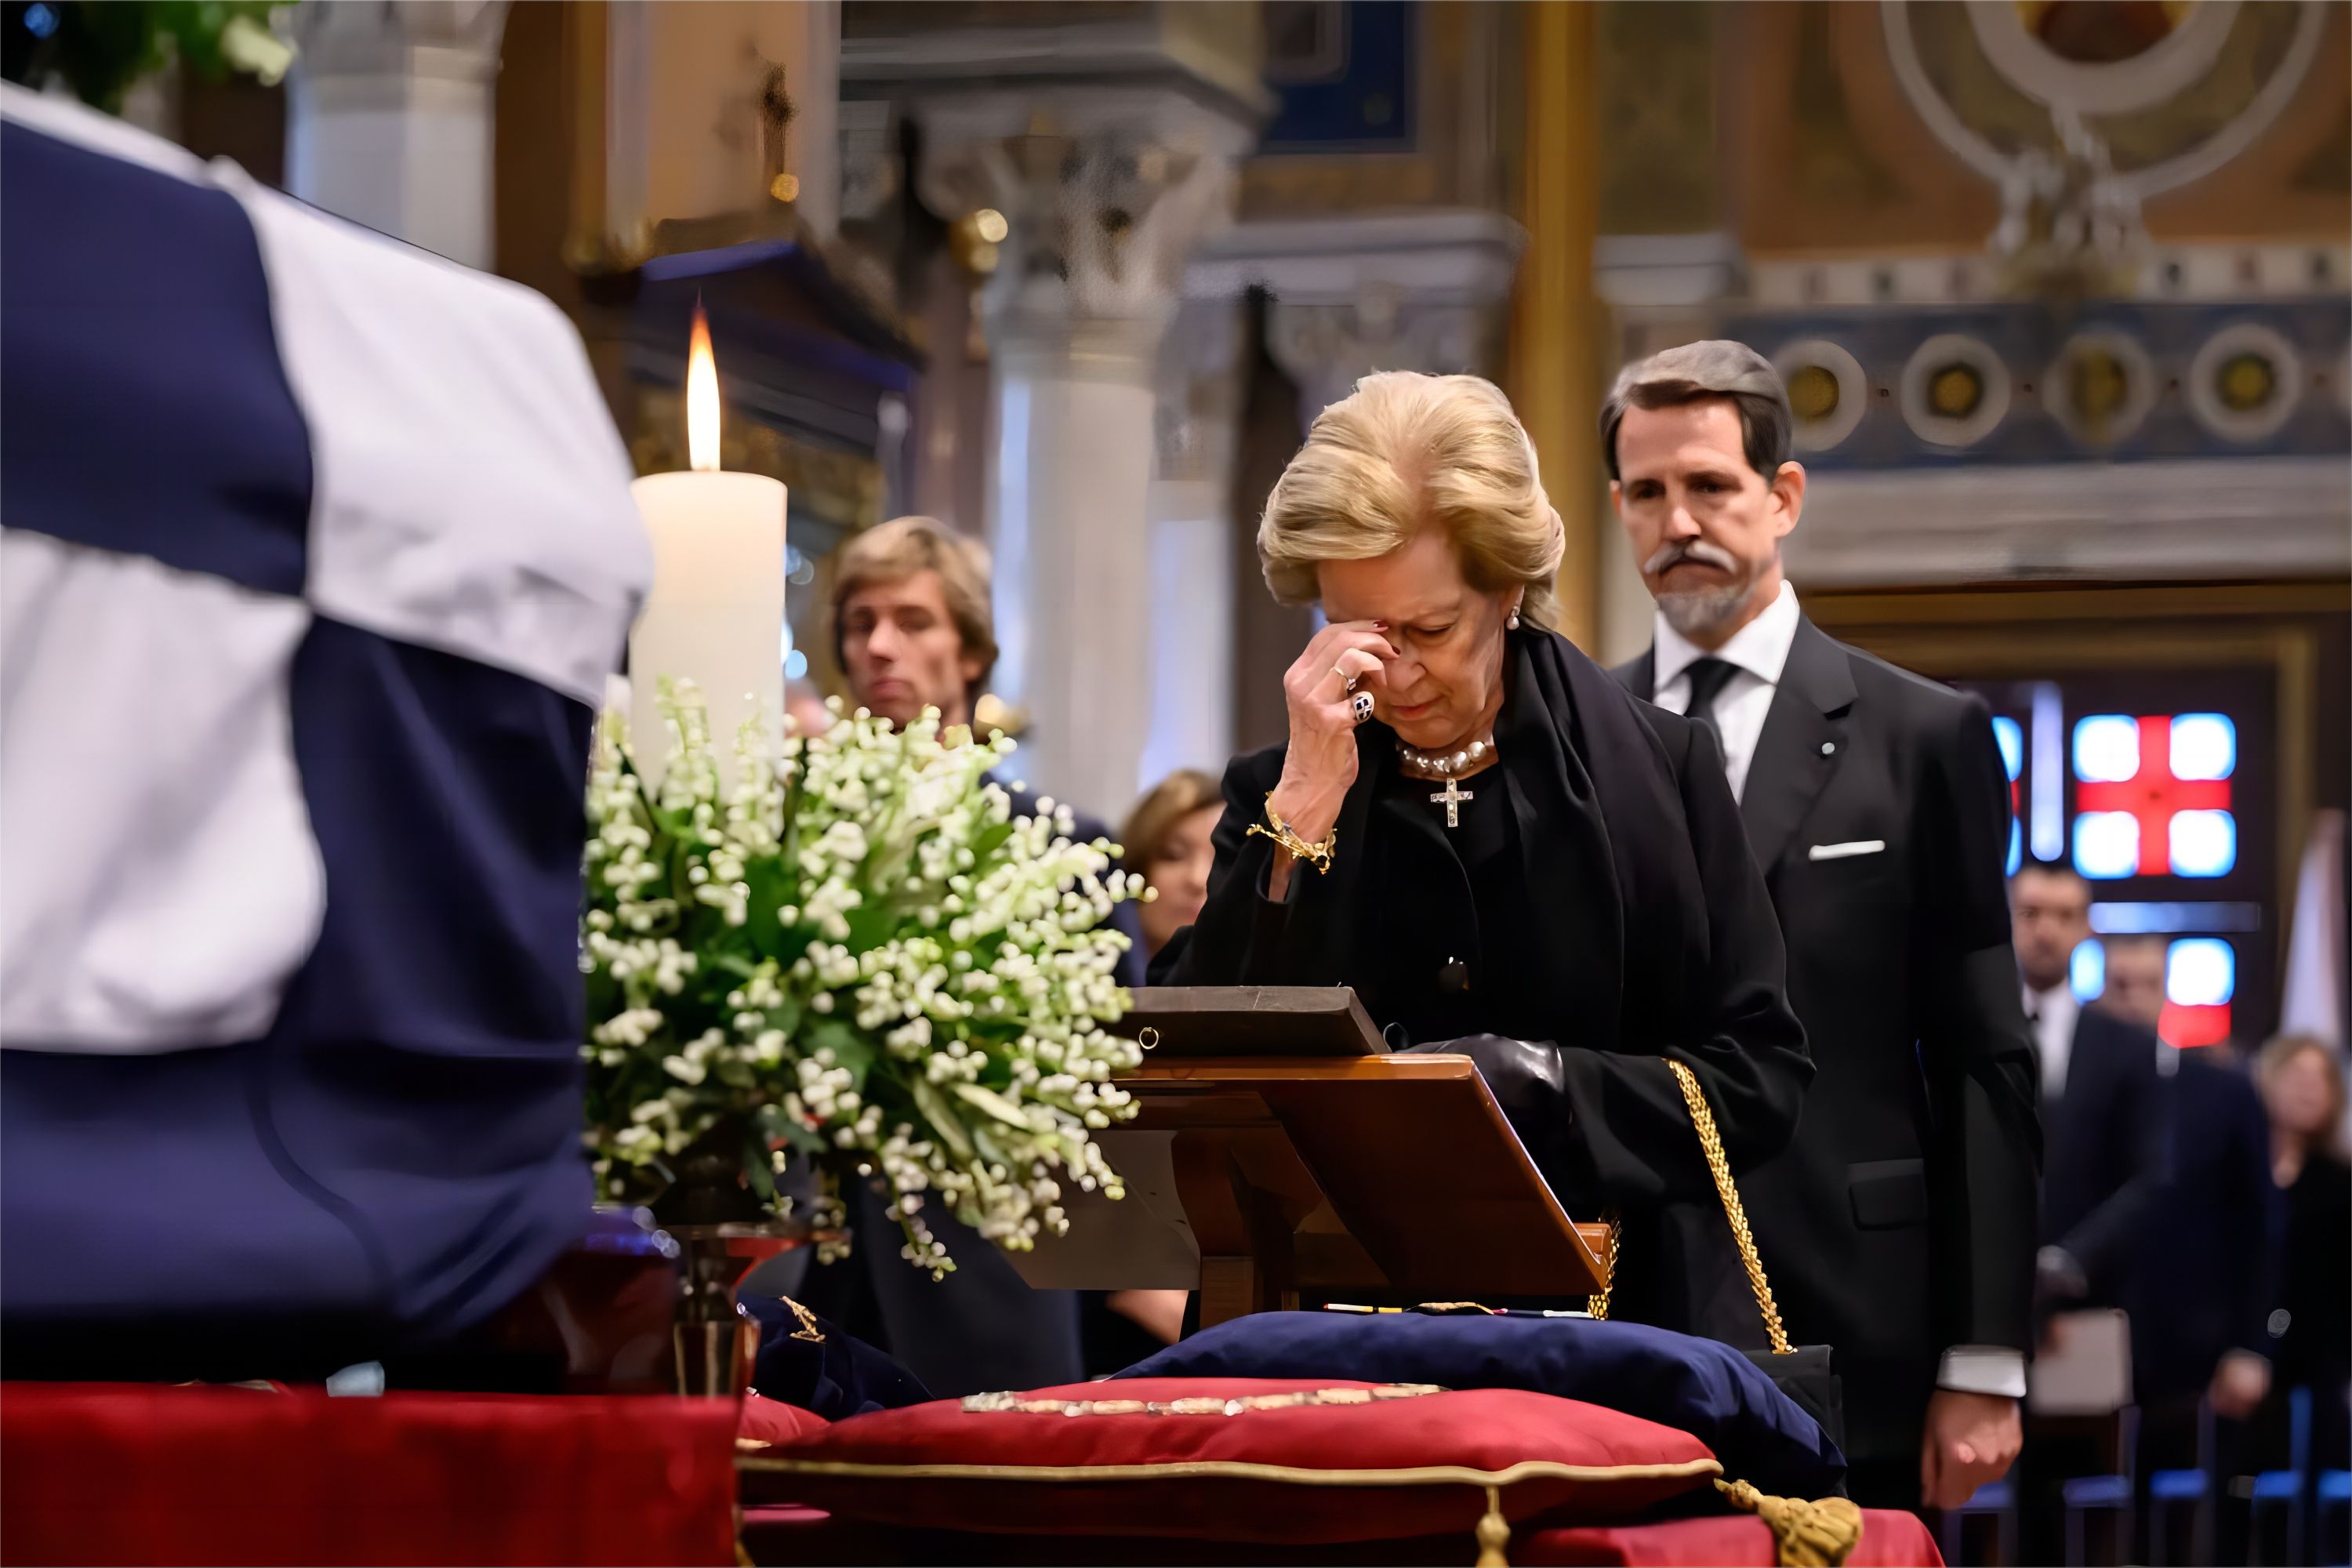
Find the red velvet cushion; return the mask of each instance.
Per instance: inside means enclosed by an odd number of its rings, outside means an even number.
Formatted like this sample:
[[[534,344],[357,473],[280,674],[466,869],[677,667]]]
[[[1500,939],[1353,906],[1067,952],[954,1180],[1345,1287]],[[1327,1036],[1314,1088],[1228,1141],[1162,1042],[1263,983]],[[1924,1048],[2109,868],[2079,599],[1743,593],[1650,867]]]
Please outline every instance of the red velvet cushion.
[[[11,1384],[0,1391],[0,1560],[10,1563],[310,1564],[732,1563],[733,1411],[721,1402],[656,1397],[517,1397],[415,1393],[336,1399],[318,1391]]]
[[[848,1516],[961,1530],[1157,1536],[1255,1542],[1347,1542],[1472,1531],[1487,1510],[1490,1486],[1507,1521],[1550,1513],[1577,1523],[1622,1520],[1669,1496],[1708,1484],[1720,1468],[1696,1437],[1651,1422],[1579,1402],[1517,1390],[1474,1390],[1346,1405],[1249,1409],[1234,1415],[1065,1414],[968,1410],[953,1400],[852,1417],[788,1447],[744,1457],[755,1500],[800,1501]],[[1167,1402],[1373,1386],[1331,1380],[1141,1379],[1035,1390],[1027,1400]]]
[[[1771,1531],[1759,1518],[1745,1513],[1647,1524],[1541,1529],[1519,1533],[1512,1542],[1509,1558],[1515,1568],[1664,1568],[1694,1563],[1773,1568],[1780,1561]],[[1931,1533],[1916,1515],[1897,1510],[1864,1510],[1863,1536],[1844,1561],[1846,1568],[1942,1568],[1943,1559]]]
[[[1092,1564],[1114,1561],[1157,1564],[1196,1564],[1204,1555],[1198,1543],[1037,1535],[948,1535],[838,1519],[811,1508],[779,1505],[746,1508],[739,1533],[754,1564],[909,1564],[948,1562],[973,1564]],[[1708,1564],[1727,1568],[1773,1568],[1779,1557],[1769,1528],[1753,1515],[1733,1514],[1652,1523],[1546,1528],[1537,1523],[1516,1532],[1507,1548],[1512,1568],[1584,1568]],[[1471,1563],[1477,1544],[1458,1533],[1398,1542],[1356,1542],[1321,1546],[1288,1542],[1284,1560],[1293,1563],[1370,1564]],[[1933,1536],[1916,1516],[1895,1510],[1865,1510],[1864,1535],[1845,1561],[1845,1568],[1942,1568]]]
[[[738,1424],[738,1452],[761,1451],[803,1438],[826,1429],[831,1424],[824,1417],[782,1401],[764,1398],[753,1391],[747,1391]]]

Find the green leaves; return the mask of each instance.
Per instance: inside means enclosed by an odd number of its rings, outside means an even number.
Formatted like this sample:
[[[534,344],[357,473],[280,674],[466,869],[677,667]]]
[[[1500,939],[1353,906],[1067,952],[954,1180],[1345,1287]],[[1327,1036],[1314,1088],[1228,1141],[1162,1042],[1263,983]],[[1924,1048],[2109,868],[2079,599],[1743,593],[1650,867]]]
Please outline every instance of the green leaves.
[[[806,1155],[818,1155],[825,1150],[825,1142],[817,1132],[780,1105],[770,1103],[760,1106],[753,1113],[753,1123],[771,1148],[782,1142]]]
[[[915,1077],[909,1086],[912,1097],[919,1110],[929,1124],[940,1142],[960,1163],[970,1165],[975,1152],[973,1143],[963,1124],[938,1089],[922,1077]]]
[[[821,1019],[802,1031],[801,1055],[811,1057],[830,1050],[834,1065],[851,1072],[853,1083],[862,1093],[877,1051],[874,1040],[842,1019],[828,1017]]]
[[[974,1083],[961,1083],[954,1086],[957,1096],[999,1121],[1027,1133],[1035,1131],[1028,1115],[1024,1110],[992,1090]]]

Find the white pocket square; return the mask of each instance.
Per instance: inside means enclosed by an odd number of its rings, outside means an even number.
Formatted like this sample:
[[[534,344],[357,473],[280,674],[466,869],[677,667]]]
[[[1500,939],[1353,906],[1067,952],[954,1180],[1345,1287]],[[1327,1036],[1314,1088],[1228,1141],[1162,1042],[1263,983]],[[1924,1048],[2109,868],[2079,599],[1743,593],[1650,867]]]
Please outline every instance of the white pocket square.
[[[1824,861],[1879,853],[1885,850],[1885,843],[1882,838],[1811,846],[1808,853],[1810,861]]]

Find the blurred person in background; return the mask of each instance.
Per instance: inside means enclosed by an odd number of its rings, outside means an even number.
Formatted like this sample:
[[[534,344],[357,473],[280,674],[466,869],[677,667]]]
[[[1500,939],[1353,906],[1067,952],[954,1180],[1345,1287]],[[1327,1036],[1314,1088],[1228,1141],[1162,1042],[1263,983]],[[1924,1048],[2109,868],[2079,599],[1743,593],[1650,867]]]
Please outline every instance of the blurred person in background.
[[[2036,1037],[2045,1140],[2044,1181],[2036,1291],[2043,1306],[2111,1305],[2119,1300],[2137,1257],[2141,1236],[2165,1176],[2166,1127],[2159,1094],[2158,1043],[2152,1031],[2120,1016],[2081,1007],[2070,985],[2073,954],[2090,936],[2091,888],[2070,866],[2030,862],[2011,880],[2012,929],[2027,1019]]]
[[[847,679],[852,706],[865,708],[904,729],[929,708],[937,710],[941,726],[970,726],[998,653],[992,617],[989,556],[983,546],[929,517],[906,516],[866,530],[842,546],[835,560],[829,610],[837,662]],[[1133,943],[1118,974],[1122,984],[1141,983],[1143,957],[1135,904],[1121,904],[1111,919]],[[1074,805],[1074,840],[1111,839],[1107,824]],[[1037,792],[1005,782],[1015,816],[1033,815],[1040,808]]]
[[[2162,1100],[2171,1136],[2170,1172],[2142,1230],[2137,1276],[2130,1292],[2135,1392],[2142,1413],[2141,1471],[2196,1464],[2199,1403],[2210,1396],[2224,1474],[2243,1468],[2244,1423],[2261,1406],[2273,1383],[2268,1327],[2278,1255],[2280,1205],[2271,1171],[2271,1133],[2261,1099],[2249,1077],[2225,1047],[2166,1052]],[[2169,941],[2159,935],[2125,935],[2105,939],[2105,987],[2097,1005],[2150,1029],[2161,1023]]]
[[[795,723],[799,733],[804,736],[823,732],[832,725],[833,718],[822,692],[814,681],[803,678],[791,680],[787,683],[784,700],[785,712]]]
[[[1078,1292],[1032,1289],[1000,1250],[942,1212],[929,1223],[958,1260],[958,1268],[938,1282],[900,1261],[898,1226],[869,1186],[856,1183],[842,1192],[856,1244],[845,1260],[810,1268],[797,1252],[762,1274],[759,1284],[796,1297],[856,1336],[888,1352],[942,1398],[996,1389],[1037,1387],[1078,1381],[1085,1373]],[[942,726],[968,725],[997,656],[988,556],[982,546],[929,518],[909,516],[885,522],[849,540],[836,555],[828,610],[835,650],[853,702],[903,727],[935,708]],[[1122,904],[1113,918],[1134,943],[1119,978],[1128,984],[1139,977],[1141,959],[1134,904]],[[1040,807],[1036,793],[1007,785],[1015,816],[1034,815]],[[1100,821],[1078,814],[1072,837],[1080,841],[1111,837]],[[803,1268],[807,1281],[795,1288],[793,1272]]]
[[[1601,435],[1612,502],[1657,609],[1653,649],[1612,673],[1635,695],[1692,720],[1720,742],[1726,773],[1787,941],[1788,993],[1818,1065],[1799,1135],[1786,1152],[1740,1180],[1749,1218],[1793,1332],[1831,1345],[1843,1380],[1850,1495],[1868,1507],[1954,1506],[2007,1472],[2019,1448],[2031,1315],[2039,1139],[2032,1044],[2021,1015],[2002,873],[2009,797],[1989,713],[1980,702],[1832,640],[1806,618],[1782,572],[1781,542],[1800,522],[1807,475],[1790,458],[1791,410],[1778,372],[1746,344],[1717,340],[1668,350],[1624,369],[1602,408]]]
[[[1140,919],[1147,957],[1156,955],[1176,931],[1194,922],[1204,901],[1213,858],[1213,835],[1223,813],[1219,780],[1202,770],[1182,769],[1173,773],[1145,795],[1129,814],[1121,834],[1126,870],[1144,878],[1153,890],[1152,900],[1142,907]]]
[[[1139,908],[1145,957],[1155,956],[1174,934],[1195,921],[1205,900],[1214,854],[1213,837],[1223,814],[1222,786],[1214,775],[1198,769],[1179,769],[1149,791],[1129,813],[1120,835],[1125,869],[1146,879],[1153,893]],[[1083,1324],[1087,1363],[1090,1375],[1121,1370],[1180,1338],[1189,1293],[1181,1289],[1129,1289],[1101,1294],[1087,1292]]]
[[[2027,1021],[2035,1037],[2046,1152],[2034,1298],[2041,1353],[2054,1359],[2067,1339],[2066,1312],[2125,1305],[2133,1294],[2155,1203],[2163,1193],[2168,1128],[2158,1068],[2160,1046],[2151,1029],[2116,1014],[2082,1006],[2071,987],[2074,954],[2091,938],[2092,889],[2070,865],[2029,861],[2011,879],[2012,930]],[[2016,1475],[2030,1557],[2054,1562],[2062,1550],[2061,1483],[2107,1468],[2098,1449],[2063,1424],[2032,1420]]]
[[[2315,1390],[2313,1462],[2322,1468],[2346,1468],[2347,1447],[2352,1447],[2352,1418],[2347,1412],[2347,1383],[2352,1381],[2352,1172],[2336,1141],[2347,1094],[2345,1067],[2336,1050],[2314,1037],[2287,1037],[2270,1042],[2259,1058],[2258,1077],[2270,1118],[2272,1173],[2284,1196],[2284,1247],[2277,1304],[2270,1318],[2275,1389],[2261,1425],[2260,1460],[2266,1468],[2285,1464],[2285,1391],[2304,1385]]]
[[[2152,935],[2124,935],[2105,940],[2104,987],[2096,1002],[2100,1011],[2129,1021],[2161,1037],[2161,1017],[2167,1001],[2166,984],[2168,942],[2164,937]]]

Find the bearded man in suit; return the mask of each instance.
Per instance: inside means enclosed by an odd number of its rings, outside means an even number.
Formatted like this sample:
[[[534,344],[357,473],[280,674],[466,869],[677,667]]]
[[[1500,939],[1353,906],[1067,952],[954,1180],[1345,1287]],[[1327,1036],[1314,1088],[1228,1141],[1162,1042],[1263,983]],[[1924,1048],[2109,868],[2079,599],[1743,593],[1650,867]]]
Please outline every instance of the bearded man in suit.
[[[2010,810],[2005,775],[1984,705],[1831,639],[1806,618],[1781,571],[1781,543],[1801,518],[1807,475],[1790,457],[1791,419],[1784,386],[1769,363],[1744,344],[1711,341],[1672,349],[1626,368],[1603,406],[1601,432],[1613,503],[1658,609],[1653,648],[1614,673],[1633,692],[1712,729],[1787,939],[1790,994],[1818,1067],[1794,1143],[1738,1184],[1792,1339],[1831,1344],[1843,1382],[1852,1495],[1871,1507],[1953,1506],[2007,1471],[2018,1450],[2034,1274],[2039,1139],[2033,1044],[2022,1014],[2003,873]]]

